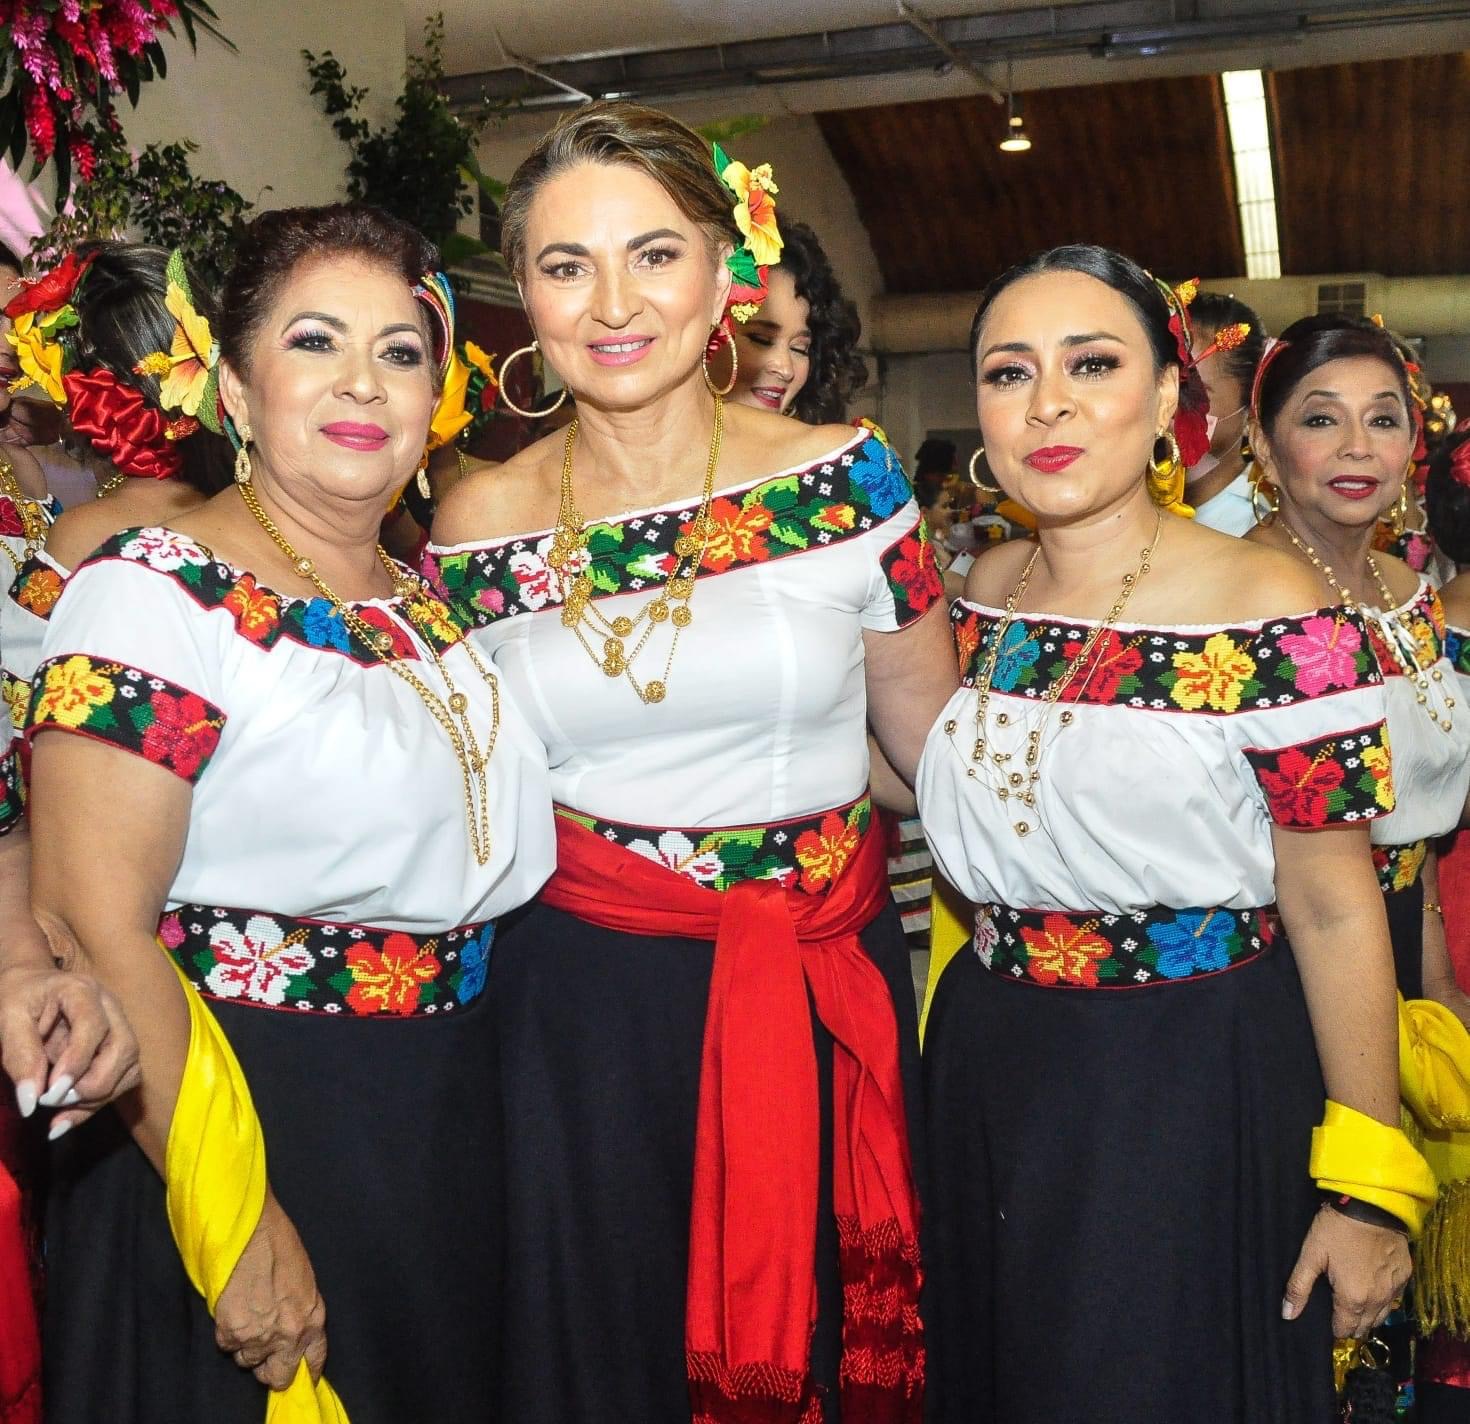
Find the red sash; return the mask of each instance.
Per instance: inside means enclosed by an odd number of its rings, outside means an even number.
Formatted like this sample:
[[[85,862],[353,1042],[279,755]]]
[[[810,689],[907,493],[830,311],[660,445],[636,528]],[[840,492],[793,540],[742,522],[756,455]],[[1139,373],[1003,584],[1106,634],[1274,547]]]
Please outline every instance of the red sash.
[[[925,1359],[919,1314],[918,1206],[911,1171],[899,1061],[897,1023],[887,982],[862,949],[857,935],[882,909],[888,895],[884,847],[870,828],[846,869],[823,896],[804,895],[771,881],[749,881],[717,893],[558,816],[558,869],[542,893],[545,902],[600,926],[630,933],[715,941],[701,1068],[686,1314],[686,1361],[694,1424],[819,1424],[822,1410],[810,1377],[810,1345],[816,1313],[815,1226],[817,1218],[820,1114],[808,995],[833,1039],[834,1195],[844,1299],[843,1347],[839,1379],[843,1418],[861,1424],[918,1424],[922,1411]]]
[[[4,1166],[0,1163],[0,1424],[40,1424],[40,1342],[24,1232],[21,1192]]]

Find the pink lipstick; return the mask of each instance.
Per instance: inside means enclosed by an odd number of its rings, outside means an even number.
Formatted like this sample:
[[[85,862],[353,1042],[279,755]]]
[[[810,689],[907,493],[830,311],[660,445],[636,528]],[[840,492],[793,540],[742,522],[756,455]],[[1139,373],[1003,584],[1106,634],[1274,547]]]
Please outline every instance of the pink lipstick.
[[[375,452],[385,447],[389,440],[388,432],[376,424],[340,421],[322,427],[321,433],[334,442],[346,448],[364,452]]]
[[[587,349],[592,359],[602,366],[618,367],[631,365],[643,359],[653,344],[652,336],[630,335],[619,339],[589,343]]]

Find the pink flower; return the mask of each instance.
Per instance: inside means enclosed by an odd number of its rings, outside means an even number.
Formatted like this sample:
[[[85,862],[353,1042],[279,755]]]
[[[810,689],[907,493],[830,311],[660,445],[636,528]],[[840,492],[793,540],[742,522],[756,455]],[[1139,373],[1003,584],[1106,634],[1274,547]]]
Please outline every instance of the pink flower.
[[[505,596],[502,590],[497,587],[488,586],[481,589],[476,596],[476,603],[487,612],[498,615],[504,611],[505,603]]]
[[[1315,696],[1332,687],[1352,687],[1358,680],[1356,656],[1361,644],[1361,635],[1353,624],[1332,617],[1318,616],[1302,620],[1302,632],[1285,635],[1279,639],[1279,647],[1295,664],[1297,689],[1306,695]]]
[[[177,913],[169,913],[161,919],[157,935],[161,943],[170,950],[175,949],[183,942],[185,935],[179,917]]]

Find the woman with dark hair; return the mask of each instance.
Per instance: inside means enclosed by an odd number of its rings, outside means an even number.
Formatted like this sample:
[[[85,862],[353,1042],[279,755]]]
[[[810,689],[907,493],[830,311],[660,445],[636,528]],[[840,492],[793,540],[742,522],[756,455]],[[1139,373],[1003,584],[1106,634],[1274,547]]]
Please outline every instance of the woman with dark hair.
[[[234,485],[162,526],[120,531],[75,569],[51,615],[30,711],[35,904],[42,920],[74,935],[85,966],[120,999],[141,1041],[141,1084],[91,1127],[56,1143],[47,1238],[46,1402],[53,1424],[259,1424],[274,1389],[308,1410],[323,1365],[354,1424],[492,1420],[501,1230],[495,1056],[483,988],[496,917],[526,901],[549,873],[554,853],[544,754],[487,661],[466,646],[445,607],[377,544],[383,515],[422,460],[453,337],[452,302],[431,243],[376,208],[345,206],[267,212],[245,231],[214,324],[176,304],[187,345],[159,393],[169,412],[223,420],[238,442]]]
[[[1332,1411],[1331,1334],[1364,1335],[1385,1315],[1410,1266],[1399,1218],[1354,1200],[1364,1179],[1396,1188],[1373,1196],[1418,1224],[1428,1171],[1399,1129],[1392,962],[1364,824],[1389,807],[1383,690],[1358,613],[1321,606],[1328,592],[1311,568],[1176,517],[1182,451],[1202,444],[1201,401],[1184,336],[1183,299],[1116,252],[1076,245],[1052,250],[1000,276],[984,294],[973,326],[978,415],[988,464],[1006,494],[1036,512],[1038,543],[1003,545],[977,561],[954,615],[965,681],[930,732],[916,783],[921,814],[939,868],[979,909],[974,943],[943,970],[928,1018],[925,1057],[932,1178],[929,1322],[935,1419],[947,1424],[1224,1419],[1320,1424]],[[1340,1189],[1326,1208],[1317,1184]]]
[[[1189,307],[1193,358],[1210,403],[1210,449],[1190,471],[1186,490],[1197,524],[1236,536],[1247,534],[1255,524],[1244,435],[1255,371],[1266,348],[1267,335],[1259,315],[1234,296],[1202,291]],[[1217,339],[1222,331],[1245,326],[1248,333],[1229,349],[1219,349]]]
[[[956,677],[931,548],[901,464],[878,436],[725,401],[703,359],[730,303],[754,302],[780,248],[768,168],[712,161],[710,146],[665,113],[601,102],[572,112],[539,142],[513,177],[502,208],[504,253],[544,357],[576,399],[576,419],[492,472],[462,480],[440,508],[430,553],[436,576],[527,705],[548,745],[557,810],[558,870],[537,904],[497,946],[491,977],[505,1079],[509,1243],[503,1417],[525,1424],[671,1424],[763,1418],[917,1418],[923,1373],[917,1306],[917,1207],[908,1128],[917,1111],[914,1006],[907,947],[886,885],[884,846],[872,827],[866,720],[899,773],[911,780],[924,728]]]
[[[758,311],[743,323],[736,323],[733,350],[739,360],[729,401],[788,414],[810,425],[845,422],[850,401],[865,386],[868,368],[856,349],[862,329],[855,305],[845,297],[829,261],[811,227],[789,220],[783,222],[780,265],[770,269],[767,294]],[[719,370],[713,374],[723,384]]]
[[[231,454],[223,435],[190,416],[177,416],[164,407],[166,372],[149,369],[185,332],[174,310],[182,300],[205,326],[219,324],[215,299],[177,255],[153,246],[109,242],[83,244],[15,297],[7,310],[27,326],[26,354],[40,370],[49,355],[56,368],[53,396],[59,396],[70,440],[96,475],[96,498],[62,513],[42,541],[29,541],[0,606],[0,677],[17,726],[23,723],[48,618],[70,570],[98,546],[123,529],[169,523],[230,485]],[[54,324],[54,338],[45,336],[46,325]]]

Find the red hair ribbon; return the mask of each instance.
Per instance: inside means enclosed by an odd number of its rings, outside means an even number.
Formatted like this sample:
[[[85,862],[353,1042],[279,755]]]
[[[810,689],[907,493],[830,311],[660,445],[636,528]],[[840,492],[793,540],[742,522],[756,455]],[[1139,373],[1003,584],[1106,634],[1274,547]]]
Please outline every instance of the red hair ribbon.
[[[1459,485],[1470,488],[1470,440],[1464,440],[1457,445],[1451,457],[1449,470],[1452,480]]]
[[[198,428],[198,422],[189,419],[171,420],[134,388],[121,382],[109,369],[99,368],[88,371],[72,371],[61,378],[68,399],[68,420],[73,429],[103,454],[120,474],[165,480],[179,473],[183,462],[177,442]]]

